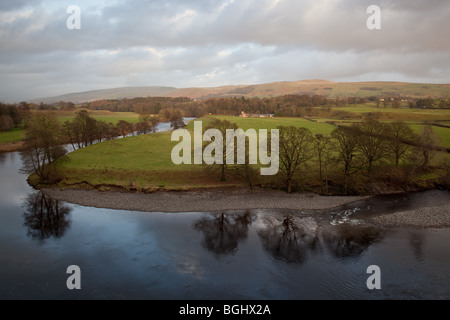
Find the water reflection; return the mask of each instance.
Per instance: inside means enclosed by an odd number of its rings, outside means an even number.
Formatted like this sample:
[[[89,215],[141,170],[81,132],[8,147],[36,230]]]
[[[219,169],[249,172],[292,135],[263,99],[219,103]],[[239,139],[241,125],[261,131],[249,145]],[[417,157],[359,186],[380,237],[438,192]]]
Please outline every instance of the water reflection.
[[[423,234],[424,233],[421,233],[416,230],[412,231],[409,231],[409,243],[412,249],[412,251],[417,260],[419,261],[423,260],[423,245],[425,240]]]
[[[203,242],[204,247],[211,252],[217,255],[221,255],[232,254],[237,250],[239,242],[246,239],[248,235],[248,231],[249,227],[255,219],[255,216],[248,211],[243,214],[241,213],[211,213],[206,217],[200,219],[194,223],[194,229],[203,232],[204,237]]]
[[[6,158],[6,153],[0,152],[0,164],[3,164],[5,162]]]
[[[264,219],[265,228],[258,231],[264,249],[272,255],[275,259],[285,261],[291,263],[301,263],[305,261],[309,252],[314,252],[320,249],[317,224],[312,218],[296,218],[288,214],[283,216],[281,222],[277,217],[269,216]]]
[[[27,228],[27,235],[38,240],[44,240],[52,237],[57,238],[62,237],[70,226],[71,221],[70,218],[70,213],[72,209],[68,206],[50,198],[41,192],[39,191],[28,194],[26,198],[23,206],[26,210],[23,215],[24,217],[24,224]]]
[[[341,225],[324,229],[322,233],[322,237],[327,247],[335,257],[339,258],[354,257],[360,256],[364,252],[373,244],[382,240],[383,238],[382,230],[376,227],[364,225],[342,224]]]

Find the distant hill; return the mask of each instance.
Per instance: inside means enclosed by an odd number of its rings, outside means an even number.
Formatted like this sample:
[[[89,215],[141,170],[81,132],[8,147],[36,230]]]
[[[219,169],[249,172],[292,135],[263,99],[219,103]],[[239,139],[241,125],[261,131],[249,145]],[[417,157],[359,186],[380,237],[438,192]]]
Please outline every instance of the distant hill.
[[[107,99],[120,99],[140,97],[145,97],[164,96],[177,89],[170,87],[162,87],[151,86],[147,87],[127,87],[97,90],[67,94],[51,97],[41,98],[30,100],[29,102],[39,103],[42,102],[49,104],[62,101],[68,102],[79,103]]]
[[[203,99],[213,97],[226,97],[233,96],[256,97],[264,97],[277,96],[291,94],[317,94],[326,96],[330,98],[343,97],[367,97],[374,96],[378,97],[395,96],[405,96],[417,98],[427,97],[442,98],[450,98],[450,84],[429,84],[394,82],[335,82],[323,80],[302,80],[304,81],[278,82],[254,85],[239,85],[215,87],[195,88],[149,87],[130,87],[100,90],[67,94],[59,96],[32,100],[31,102],[40,103],[38,102],[51,103],[62,101],[78,103],[104,99],[117,99],[141,97],[153,97],[157,96],[166,97],[188,97],[194,99]]]

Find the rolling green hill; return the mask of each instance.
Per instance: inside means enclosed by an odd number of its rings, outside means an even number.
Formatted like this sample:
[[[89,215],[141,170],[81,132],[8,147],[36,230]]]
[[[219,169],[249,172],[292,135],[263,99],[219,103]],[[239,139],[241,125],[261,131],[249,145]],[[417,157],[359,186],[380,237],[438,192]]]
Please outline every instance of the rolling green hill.
[[[161,87],[130,87],[72,93],[54,97],[35,99],[31,101],[37,103],[41,102],[48,103],[52,103],[62,101],[77,103],[105,99],[121,99],[125,98],[162,96],[167,97],[188,97],[194,99],[203,99],[211,97],[226,97],[233,96],[256,97],[266,97],[293,94],[317,94],[326,96],[330,98],[343,97],[363,97],[378,96],[376,97],[397,96],[401,97],[405,96],[417,98],[429,97],[450,99],[450,84],[429,84],[394,82],[334,82],[323,80],[302,80],[304,81],[282,82],[277,82],[254,85],[241,85],[201,88],[183,88]]]

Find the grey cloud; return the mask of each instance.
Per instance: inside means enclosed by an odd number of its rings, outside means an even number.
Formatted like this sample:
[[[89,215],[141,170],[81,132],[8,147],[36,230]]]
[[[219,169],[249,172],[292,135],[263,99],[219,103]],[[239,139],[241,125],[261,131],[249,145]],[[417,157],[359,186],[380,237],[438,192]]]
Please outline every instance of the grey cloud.
[[[211,44],[222,44],[255,43],[263,45],[292,45],[312,47],[322,50],[337,51],[357,50],[364,51],[382,48],[389,50],[398,50],[404,48],[414,51],[422,51],[431,49],[442,50],[450,50],[450,42],[444,40],[450,32],[450,26],[447,22],[450,8],[450,3],[442,1],[432,1],[425,11],[415,2],[403,1],[404,7],[389,1],[380,1],[382,12],[382,30],[375,32],[367,30],[365,24],[367,17],[366,9],[373,1],[366,0],[355,3],[347,1],[311,1],[281,0],[277,2],[273,0],[255,0],[235,1],[227,6],[221,11],[217,10],[227,1],[159,1],[143,2],[132,0],[104,8],[101,15],[84,10],[82,18],[82,30],[71,32],[64,27],[67,16],[63,10],[43,18],[43,12],[36,11],[32,16],[19,19],[13,23],[1,25],[7,30],[3,39],[10,49],[32,49],[25,44],[32,44],[34,39],[43,39],[38,44],[37,50],[68,50],[105,49],[118,47],[143,46],[175,47],[180,46],[199,46]],[[37,24],[41,20],[47,20],[44,28],[23,34],[23,30]],[[22,37],[12,37],[17,33]]]
[[[0,11],[7,11],[16,10],[25,7],[25,6],[36,5],[42,2],[42,0],[2,0],[0,3]]]
[[[450,54],[450,42],[446,40],[450,32],[450,2],[442,0],[421,1],[417,0],[363,0],[359,1],[329,0],[192,0],[142,1],[132,0],[110,3],[98,9],[90,2],[79,0],[82,11],[82,30],[67,30],[66,25],[67,14],[65,10],[69,2],[23,1],[2,1],[0,7],[0,99],[18,99],[26,94],[28,98],[115,86],[138,85],[197,86],[263,82],[311,78],[340,79],[359,79],[370,76],[377,80],[406,80],[423,79],[435,82],[450,82],[449,58]],[[366,29],[367,7],[377,1],[382,10],[382,30],[373,31]],[[29,88],[25,94],[22,87]]]

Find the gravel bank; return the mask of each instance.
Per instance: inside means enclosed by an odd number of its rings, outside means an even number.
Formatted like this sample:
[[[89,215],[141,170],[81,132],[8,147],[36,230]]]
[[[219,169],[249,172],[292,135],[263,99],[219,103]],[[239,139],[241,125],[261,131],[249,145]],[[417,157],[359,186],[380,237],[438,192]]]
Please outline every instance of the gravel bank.
[[[80,205],[102,208],[149,212],[203,212],[252,209],[327,209],[363,199],[365,197],[324,197],[314,194],[288,194],[281,191],[265,190],[249,191],[245,189],[196,191],[170,192],[159,192],[151,194],[135,193],[126,193],[111,191],[106,192],[86,190],[74,190],[44,189],[43,192],[54,199]]]
[[[425,207],[409,211],[398,212],[382,215],[368,219],[371,222],[375,224],[388,227],[409,226],[424,228],[450,228],[450,204],[446,204],[446,205],[430,207]]]

